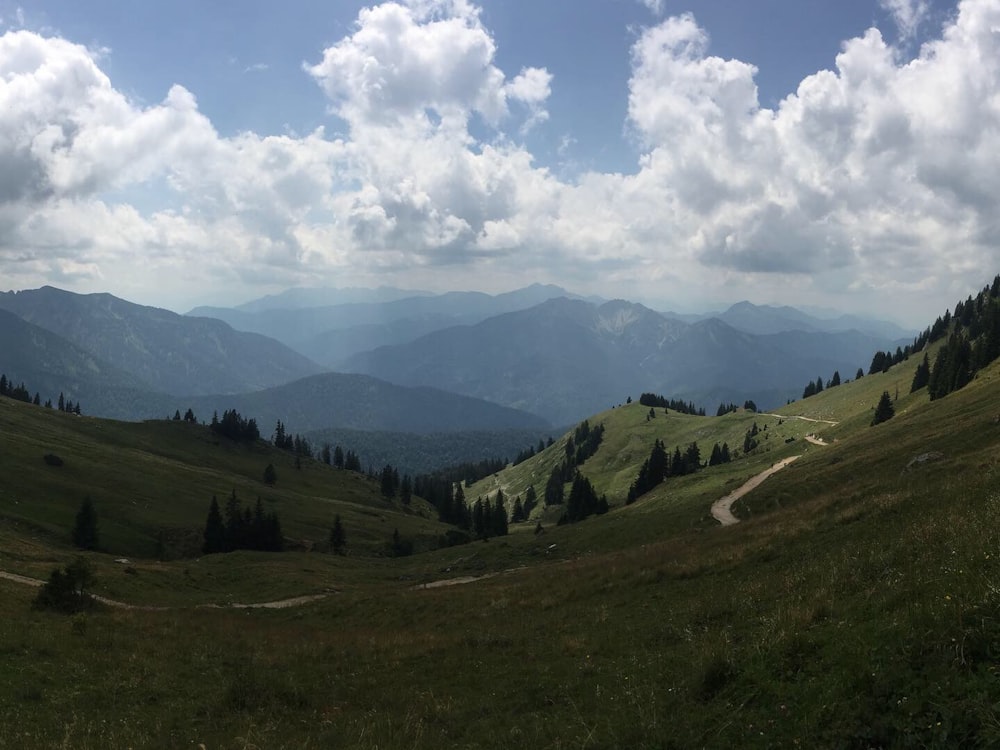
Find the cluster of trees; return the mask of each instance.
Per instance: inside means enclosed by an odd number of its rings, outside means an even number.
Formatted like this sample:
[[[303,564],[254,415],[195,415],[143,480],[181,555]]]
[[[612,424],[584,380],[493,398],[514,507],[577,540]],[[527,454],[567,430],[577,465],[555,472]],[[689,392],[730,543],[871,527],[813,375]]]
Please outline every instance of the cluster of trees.
[[[566,447],[567,462],[571,460],[574,466],[579,466],[596,453],[602,441],[605,429],[603,423],[591,428],[588,420],[584,420],[574,431],[573,435],[569,438]]]
[[[47,582],[40,589],[32,605],[35,610],[48,610],[71,614],[94,608],[96,603],[87,591],[94,583],[93,569],[85,559],[79,557],[62,568],[53,570]]]
[[[349,449],[345,452],[343,448],[339,445],[332,447],[328,442],[322,446],[320,454],[320,460],[327,465],[331,465],[339,469],[344,469],[349,471],[362,472],[360,457]]]
[[[734,403],[720,403],[716,413],[717,417],[730,413],[738,411],[740,407]],[[759,409],[753,400],[746,400],[743,405],[744,410],[756,413]]]
[[[818,377],[815,382],[810,382],[805,388],[803,392],[803,398],[807,398],[822,392],[824,389],[824,382],[822,377]],[[841,377],[839,371],[834,372],[832,377],[826,381],[825,389],[832,388],[841,385]],[[857,377],[861,377],[863,374],[859,368]]]
[[[666,451],[665,444],[657,439],[654,444],[649,457],[642,465],[637,477],[630,486],[626,504],[630,504],[640,497],[656,487],[669,477],[681,476],[695,472],[701,467],[701,455],[697,442],[691,443],[682,454],[679,445],[675,450],[672,456]]]
[[[36,391],[33,397],[23,381],[15,385],[14,381],[7,378],[6,374],[0,374],[0,396],[4,396],[37,406],[41,406],[40,394]],[[58,399],[58,411],[80,415],[82,412],[79,402],[75,403],[65,398],[64,394],[61,392]],[[53,408],[52,400],[48,399],[44,404],[44,408]]]
[[[959,302],[952,317],[953,326],[946,342],[939,350],[929,374],[927,384],[930,398],[934,400],[961,388],[973,379],[976,373],[1000,357],[1000,276],[996,276],[992,286],[984,288],[974,299],[970,296],[965,302]]]
[[[573,434],[568,437],[564,448],[565,454],[564,460],[553,469],[546,483],[544,499],[546,505],[562,505],[565,497],[565,484],[574,481],[578,473],[577,467],[582,464],[596,452],[603,438],[604,426],[591,427],[586,419],[575,429]]]
[[[513,467],[545,450],[546,446],[551,446],[554,442],[553,438],[549,436],[547,444],[544,440],[540,439],[537,447],[532,446],[519,452],[512,463]]]
[[[23,382],[18,385],[14,385],[13,381],[8,380],[6,374],[0,374],[0,396],[5,396],[27,403],[33,403],[39,406],[40,397],[37,391],[33,400],[30,393]],[[51,408],[51,401],[47,404]]]
[[[731,462],[732,458],[728,444],[724,442],[721,446],[717,443],[714,444],[708,463],[710,467]]]
[[[272,437],[272,444],[279,449],[292,453],[297,457],[314,458],[314,453],[313,448],[306,438],[298,434],[289,434],[281,420],[277,420],[275,431]]]
[[[745,434],[743,448],[743,453],[748,454],[758,447],[759,441],[757,436],[762,432],[759,428],[756,422],[754,422],[749,430]],[[765,423],[764,429],[766,432],[767,426]]]
[[[598,496],[590,481],[577,471],[573,479],[571,490],[566,502],[566,509],[557,523],[561,524],[578,522],[592,515],[601,515],[608,512],[609,505],[605,494]]]
[[[880,357],[883,372],[893,365],[924,349],[926,345],[947,337],[945,344],[939,349],[932,367],[926,352],[923,360],[916,370],[911,386],[911,393],[926,386],[931,400],[935,400],[963,387],[970,382],[978,371],[1000,357],[1000,275],[996,275],[991,285],[986,286],[974,297],[969,295],[966,300],[957,303],[953,312],[947,311],[913,341],[913,345],[900,349],[890,358],[888,353],[878,352],[873,360],[873,368]]]
[[[192,409],[188,408],[185,413],[183,417],[183,421],[189,423],[195,424],[197,423],[197,419]],[[175,414],[173,417],[173,421],[182,421],[182,418],[179,410],[175,410]]]
[[[283,540],[279,519],[276,513],[265,513],[259,496],[253,511],[248,507],[242,507],[234,489],[226,504],[224,519],[215,495],[212,499],[205,525],[203,552],[209,554],[228,552],[240,549],[264,551],[283,551]]]
[[[642,393],[639,399],[639,403],[644,406],[657,407],[667,409],[671,409],[680,413],[696,416],[706,416],[705,408],[697,408],[693,402],[686,402],[676,399],[668,399],[661,395],[650,393]]]
[[[388,464],[383,468],[379,474],[380,491],[383,497],[391,499],[399,495],[401,502],[405,505],[409,505],[413,492],[413,483],[410,475],[404,475],[401,480],[397,469]]]
[[[238,442],[254,442],[260,438],[260,434],[255,418],[246,419],[241,416],[237,410],[225,410],[220,421],[217,411],[213,413],[212,421],[209,426],[212,432]]]
[[[505,500],[502,490],[498,490],[495,500],[492,504],[488,497],[485,501],[478,497],[472,508],[471,516],[473,533],[476,538],[484,540],[491,537],[504,536],[508,535],[508,517],[505,506]]]

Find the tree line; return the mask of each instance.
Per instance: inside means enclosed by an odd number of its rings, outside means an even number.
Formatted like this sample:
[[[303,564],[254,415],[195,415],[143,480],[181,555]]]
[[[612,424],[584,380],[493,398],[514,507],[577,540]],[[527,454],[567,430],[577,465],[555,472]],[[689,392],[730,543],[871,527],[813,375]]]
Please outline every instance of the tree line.
[[[23,381],[17,385],[4,374],[0,374],[0,396],[5,396],[19,401],[37,406],[42,406],[39,392],[35,392],[33,397]],[[60,392],[56,407],[58,411],[80,415],[82,414],[80,403],[65,398],[64,393]],[[54,408],[50,398],[44,402],[44,407],[50,409]]]
[[[694,416],[706,416],[705,408],[697,408],[693,402],[687,402],[677,399],[668,399],[664,396],[652,393],[644,393],[640,395],[639,402],[642,406],[657,407],[677,411],[677,412]]]
[[[242,506],[234,488],[226,504],[224,517],[216,498],[213,494],[206,521],[203,535],[204,541],[202,550],[206,554],[224,553],[237,550],[282,551],[284,546],[280,523],[276,512],[266,513],[259,496],[253,511],[247,506]]]

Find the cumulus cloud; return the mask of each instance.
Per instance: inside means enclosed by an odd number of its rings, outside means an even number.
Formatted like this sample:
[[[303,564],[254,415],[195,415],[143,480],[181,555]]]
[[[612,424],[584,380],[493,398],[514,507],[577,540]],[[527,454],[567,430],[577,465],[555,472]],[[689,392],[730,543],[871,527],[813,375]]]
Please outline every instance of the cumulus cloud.
[[[158,103],[143,107],[122,94],[102,70],[100,54],[64,39],[15,30],[0,36],[0,260],[10,284],[89,278],[95,286],[180,288],[207,274],[212,283],[277,284],[338,273],[407,283],[415,268],[453,274],[449,286],[478,286],[470,270],[513,281],[553,280],[607,293],[611,283],[644,295],[725,294],[726,285],[744,285],[740,291],[799,288],[803,299],[846,293],[875,300],[902,291],[923,290],[949,302],[996,267],[1000,158],[1000,0],[963,0],[940,34],[909,61],[874,28],[845,43],[829,69],[812,74],[772,110],[759,105],[753,64],[712,55],[710,35],[691,14],[667,18],[641,31],[632,48],[627,123],[642,154],[632,174],[585,173],[567,182],[539,166],[515,134],[545,124],[554,79],[543,67],[500,70],[494,40],[475,6],[464,0],[412,0],[379,4],[361,11],[350,33],[304,66],[343,125],[344,136],[332,139],[323,128],[303,136],[219,135],[188,88],[175,84]],[[919,1],[886,6],[914,30],[925,14]]]
[[[880,6],[890,14],[897,26],[901,39],[910,40],[914,38],[920,26],[926,19],[929,14],[930,8],[928,0],[879,0]]]

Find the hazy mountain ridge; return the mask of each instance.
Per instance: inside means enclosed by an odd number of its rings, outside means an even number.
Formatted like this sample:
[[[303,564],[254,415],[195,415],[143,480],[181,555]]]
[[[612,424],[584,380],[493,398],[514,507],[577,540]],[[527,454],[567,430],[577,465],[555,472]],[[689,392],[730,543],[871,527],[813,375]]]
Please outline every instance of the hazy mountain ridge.
[[[181,316],[166,310],[134,304],[108,294],[80,295],[48,287],[35,290],[0,293],[0,306],[27,321],[63,337],[99,359],[110,362],[147,384],[150,390],[181,395],[233,393],[264,388],[320,372],[325,369],[278,342],[256,334],[235,331],[222,321]]]
[[[740,331],[717,317],[691,324],[668,318],[641,305],[618,300],[598,306],[579,300],[556,299],[527,310],[491,318],[476,325],[452,328],[430,334],[403,346],[384,347],[352,357],[344,367],[407,385],[429,384],[539,413],[557,424],[570,423],[647,390],[692,400],[710,410],[720,401],[753,399],[769,407],[800,396],[805,383],[839,370],[842,378],[852,378],[857,367],[867,367],[875,350],[896,343],[854,331],[834,333],[798,331],[761,335]]]
[[[724,312],[713,315],[736,329],[757,334],[770,334],[796,331],[837,333],[854,330],[874,337],[890,339],[908,339],[916,335],[917,331],[904,328],[892,322],[845,314],[832,317],[820,317],[789,306],[754,305],[746,300],[733,305]]]
[[[216,318],[238,330],[259,333],[276,339],[324,365],[335,366],[353,354],[386,345],[404,343],[422,335],[453,326],[474,324],[496,315],[532,307],[547,300],[560,297],[582,298],[554,285],[534,285],[495,296],[480,292],[451,292],[435,295],[424,294],[385,301],[363,301],[304,307],[274,308],[251,310],[239,308],[197,307],[186,315]]]

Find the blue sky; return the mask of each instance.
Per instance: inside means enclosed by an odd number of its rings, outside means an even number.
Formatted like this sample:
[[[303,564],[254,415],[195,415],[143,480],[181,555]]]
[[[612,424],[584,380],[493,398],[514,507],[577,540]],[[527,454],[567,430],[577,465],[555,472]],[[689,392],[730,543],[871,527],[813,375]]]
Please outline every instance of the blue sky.
[[[81,291],[103,291],[181,310],[199,303],[233,303],[292,285],[379,285],[500,291],[537,281],[559,283],[576,291],[645,300],[662,308],[707,309],[746,298],[759,303],[818,304],[921,323],[992,277],[996,269],[998,122],[1000,0],[704,1],[693,5],[667,0],[405,0],[390,2],[42,2],[23,7],[0,0],[0,167],[0,286],[22,288],[48,283]]]

